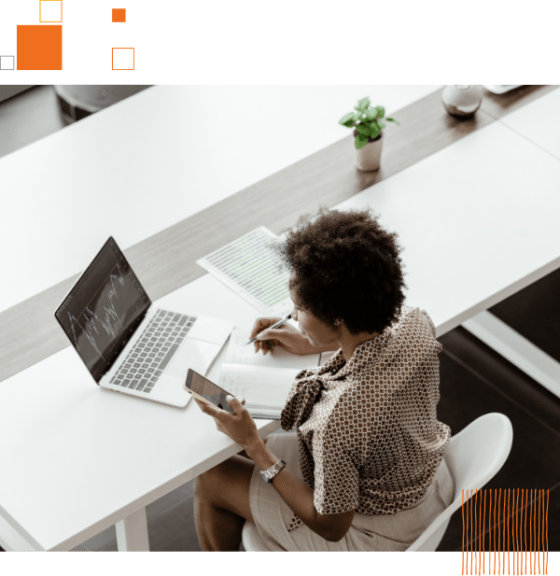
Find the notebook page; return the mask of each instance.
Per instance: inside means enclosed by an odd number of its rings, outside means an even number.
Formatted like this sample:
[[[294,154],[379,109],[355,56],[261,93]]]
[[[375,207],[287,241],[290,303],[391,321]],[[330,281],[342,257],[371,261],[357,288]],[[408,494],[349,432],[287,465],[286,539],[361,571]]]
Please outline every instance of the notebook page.
[[[240,400],[245,399],[247,408],[254,407],[266,407],[280,410],[284,407],[288,394],[297,374],[301,370],[284,368],[276,369],[244,365],[235,365],[224,363],[221,369],[218,385]]]
[[[270,241],[279,238],[265,227],[261,226],[197,261],[197,263],[258,309],[267,314],[276,314],[284,316],[292,309],[292,302],[289,295],[288,283],[290,271],[282,268],[282,263],[279,257],[269,246]]]
[[[246,329],[236,328],[232,332],[230,338],[225,363],[259,366],[274,368],[307,369],[317,367],[319,363],[320,354],[314,354],[299,356],[288,352],[280,347],[276,347],[273,353],[269,353],[265,356],[262,352],[255,353],[253,344],[245,345],[250,338],[250,330]]]

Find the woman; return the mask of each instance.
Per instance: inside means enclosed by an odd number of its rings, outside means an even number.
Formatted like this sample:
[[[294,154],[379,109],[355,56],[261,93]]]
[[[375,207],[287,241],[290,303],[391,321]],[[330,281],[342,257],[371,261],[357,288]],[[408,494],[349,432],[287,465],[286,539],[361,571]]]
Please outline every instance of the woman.
[[[346,212],[321,210],[315,219],[303,218],[277,249],[291,270],[289,287],[294,306],[292,316],[300,330],[288,324],[274,330],[268,329],[278,318],[258,319],[250,337],[259,336],[254,348],[265,354],[280,346],[297,355],[338,350],[323,366],[298,373],[281,416],[282,429],[295,432],[271,435],[267,442],[260,439],[252,417],[237,399],[230,399],[233,414],[197,402],[201,409],[215,419],[218,428],[244,447],[244,454],[233,457],[198,477],[195,483],[195,523],[203,550],[238,550],[244,521],[254,522],[269,550],[405,550],[452,501],[454,486],[442,455],[450,439],[450,427],[437,421],[436,406],[439,399],[439,353],[443,347],[436,341],[434,325],[424,312],[403,305],[405,287],[396,235],[384,231],[369,210]]]

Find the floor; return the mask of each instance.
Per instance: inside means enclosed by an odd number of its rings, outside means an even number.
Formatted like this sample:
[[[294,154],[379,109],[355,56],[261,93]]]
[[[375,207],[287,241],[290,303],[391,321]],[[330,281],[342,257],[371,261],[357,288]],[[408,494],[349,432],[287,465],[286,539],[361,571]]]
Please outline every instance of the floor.
[[[560,551],[560,460],[556,455],[560,453],[560,400],[493,351],[460,326],[439,339],[444,348],[440,357],[441,377],[438,419],[450,426],[455,435],[478,417],[489,412],[501,412],[511,420],[514,432],[513,446],[509,459],[500,471],[484,488],[521,488],[550,490],[548,521],[548,551]],[[560,301],[557,296],[560,292],[560,269],[492,308],[493,313],[558,361],[560,361]],[[0,104],[0,157],[65,126],[58,116],[52,88],[41,85]],[[147,507],[150,548],[155,551],[200,551],[194,526],[193,513],[193,486],[190,482]],[[462,544],[462,519],[460,509],[454,514],[438,551],[460,551]],[[74,549],[116,551],[116,530],[112,527]],[[5,131],[6,123],[11,130]]]

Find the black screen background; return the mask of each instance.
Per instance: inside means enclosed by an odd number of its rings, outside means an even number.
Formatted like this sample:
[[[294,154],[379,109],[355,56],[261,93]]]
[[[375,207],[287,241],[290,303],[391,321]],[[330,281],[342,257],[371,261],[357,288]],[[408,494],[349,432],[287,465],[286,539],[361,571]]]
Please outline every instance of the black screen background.
[[[110,367],[141,320],[151,301],[113,238],[109,238],[94,260],[79,279],[55,315],[71,342],[97,382]]]

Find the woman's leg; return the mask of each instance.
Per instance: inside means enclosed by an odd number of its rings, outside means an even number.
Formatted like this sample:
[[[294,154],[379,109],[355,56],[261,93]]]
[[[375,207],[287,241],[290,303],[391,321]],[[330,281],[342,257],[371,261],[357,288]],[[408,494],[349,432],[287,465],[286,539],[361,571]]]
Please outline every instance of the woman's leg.
[[[241,543],[241,532],[245,520],[253,521],[249,503],[249,488],[254,467],[254,463],[247,458],[240,456],[234,456],[197,477],[194,486],[194,511],[196,528],[200,544],[203,550],[210,551],[223,550],[238,551]]]

